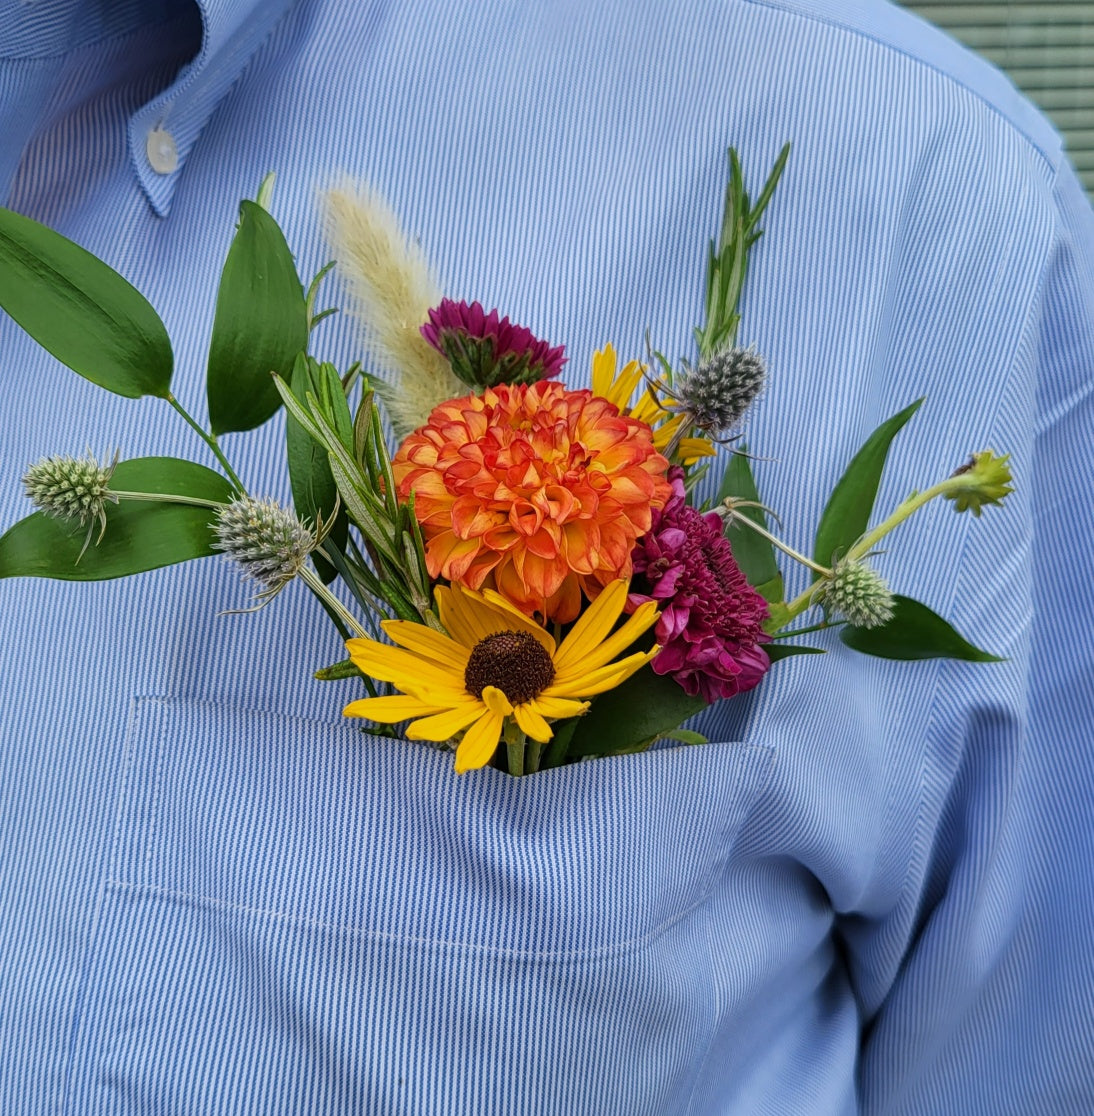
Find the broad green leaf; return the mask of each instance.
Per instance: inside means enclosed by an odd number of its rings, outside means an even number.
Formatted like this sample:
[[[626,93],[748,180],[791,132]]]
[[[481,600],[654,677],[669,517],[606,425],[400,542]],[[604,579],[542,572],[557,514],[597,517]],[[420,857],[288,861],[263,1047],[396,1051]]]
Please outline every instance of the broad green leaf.
[[[327,453],[293,416],[288,415],[286,425],[286,438],[288,467],[295,511],[301,519],[311,522],[327,519],[335,507],[338,496]],[[297,358],[292,372],[291,389],[298,400],[305,400],[308,393],[318,390],[314,375],[319,367],[301,352]],[[346,545],[348,521],[342,508],[327,540],[341,551]],[[329,584],[337,575],[336,570],[317,553],[314,557],[316,568],[324,582]]]
[[[774,548],[768,540],[746,526],[736,522],[730,525],[727,534],[735,559],[749,581],[771,605],[783,600],[783,581],[774,556]],[[733,453],[728,463],[718,495],[718,503],[729,497],[758,502],[759,496],[745,447],[741,446],[741,452]],[[750,507],[740,510],[742,514],[766,529],[766,517],[762,509]]]
[[[281,398],[271,379],[272,372],[289,379],[297,354],[307,348],[308,330],[305,298],[288,245],[275,220],[257,203],[242,201],[239,226],[228,253],[219,286],[207,368],[207,393],[211,427],[214,434],[253,429],[269,419],[280,406]]]
[[[708,738],[699,733],[681,728],[678,728],[668,733],[663,734],[668,738],[684,744],[693,745],[701,745],[709,743]]]
[[[819,523],[814,546],[813,560],[824,567],[832,565],[834,558],[844,553],[867,529],[873,509],[890,445],[895,436],[923,403],[922,397],[881,424],[866,441],[843,474],[829,498]]]
[[[893,619],[881,627],[869,629],[846,626],[840,630],[840,639],[854,650],[879,657],[900,660],[918,660],[936,658],[950,658],[976,662],[1000,662],[1004,659],[981,650],[967,641],[943,618],[921,603],[911,598],[895,595]]]
[[[0,306],[38,343],[69,368],[107,390],[131,398],[147,395],[168,397],[174,357],[166,330],[152,306],[128,281],[91,253],[44,225],[12,211],[0,208]]]
[[[0,577],[31,576],[80,581],[94,581],[121,577],[212,554],[214,509],[177,503],[123,500],[106,506],[107,528],[101,543],[95,544],[98,528],[79,562],[88,527],[35,513],[14,525],[0,539]],[[110,484],[115,490],[166,493],[219,502],[229,502],[235,490],[223,476],[201,465],[176,458],[150,457],[119,462]]]
[[[580,718],[568,750],[568,757],[599,755],[642,749],[659,737],[671,733],[690,717],[706,708],[708,704],[700,697],[690,697],[673,679],[655,674],[647,665],[614,689],[595,697],[588,713]]]

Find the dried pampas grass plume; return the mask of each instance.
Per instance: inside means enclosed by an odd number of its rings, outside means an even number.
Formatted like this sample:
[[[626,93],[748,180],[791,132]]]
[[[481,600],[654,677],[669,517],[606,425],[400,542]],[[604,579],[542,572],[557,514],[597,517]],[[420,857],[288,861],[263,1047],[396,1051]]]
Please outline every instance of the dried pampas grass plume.
[[[425,423],[432,408],[439,402],[466,394],[468,389],[453,374],[446,359],[421,337],[420,328],[428,319],[428,310],[440,302],[442,295],[422,250],[408,239],[394,212],[380,193],[346,179],[324,193],[323,204],[326,236],[355,304],[352,310],[364,327],[367,345],[390,380],[379,389],[398,439]]]

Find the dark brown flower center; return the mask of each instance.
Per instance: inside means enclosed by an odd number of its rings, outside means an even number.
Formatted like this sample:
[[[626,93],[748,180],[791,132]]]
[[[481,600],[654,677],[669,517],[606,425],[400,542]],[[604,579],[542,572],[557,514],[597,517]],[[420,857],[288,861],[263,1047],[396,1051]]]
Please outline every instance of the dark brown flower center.
[[[465,685],[468,692],[479,698],[488,685],[498,688],[515,707],[538,696],[553,680],[555,672],[551,657],[543,645],[528,632],[506,630],[491,635],[478,642],[472,650],[465,671]]]

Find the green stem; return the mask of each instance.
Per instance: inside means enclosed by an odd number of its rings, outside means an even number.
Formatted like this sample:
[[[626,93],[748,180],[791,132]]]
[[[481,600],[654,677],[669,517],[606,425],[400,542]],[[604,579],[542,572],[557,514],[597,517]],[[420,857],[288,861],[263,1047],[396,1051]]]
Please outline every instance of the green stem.
[[[787,639],[835,627],[841,626],[847,622],[843,621],[823,621],[806,627],[788,631],[782,630],[772,636],[773,640]]]
[[[831,570],[824,567],[798,552],[777,538],[749,516],[741,515],[733,515],[733,522],[746,526],[760,535],[788,556],[809,568],[819,575],[825,577],[831,576]]]
[[[503,729],[507,750],[508,771],[511,776],[523,776],[524,770],[525,734],[514,722],[507,718]]]
[[[121,500],[128,500],[175,503],[197,507],[204,507],[218,510],[226,506],[224,503],[197,497],[185,496],[169,493],[161,493],[139,492],[110,489],[109,494]]]
[[[167,400],[206,444],[219,462],[233,485],[240,494],[245,494],[246,490],[219,447],[215,436],[206,432],[189,414],[178,401],[172,393],[168,393]]]
[[[890,515],[871,530],[862,535],[848,550],[843,561],[857,561],[869,554],[878,542],[931,500],[968,487],[968,480],[963,475],[949,477],[921,492],[915,493],[900,503]],[[788,605],[787,623],[806,609],[812,604],[817,590],[817,585],[811,585]],[[829,577],[831,571],[824,571]]]
[[[539,771],[541,758],[544,746],[542,742],[532,739],[528,740],[527,759],[527,768],[529,773],[535,772]]]
[[[307,566],[303,566],[300,571],[300,576],[312,591],[327,604],[330,609],[342,618],[348,628],[361,638],[369,638],[368,634],[358,621],[330,591],[315,571]]]
[[[846,556],[846,560],[857,560],[867,555],[877,542],[926,504],[935,498],[968,487],[968,480],[965,476],[949,477],[919,493],[915,493],[899,504],[890,516],[860,538],[849,550]]]

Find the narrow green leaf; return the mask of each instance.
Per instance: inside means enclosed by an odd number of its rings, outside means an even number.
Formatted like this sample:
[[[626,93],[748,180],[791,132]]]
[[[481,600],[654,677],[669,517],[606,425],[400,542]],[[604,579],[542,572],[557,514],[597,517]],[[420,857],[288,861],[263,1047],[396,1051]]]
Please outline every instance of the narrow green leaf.
[[[821,648],[803,645],[788,644],[779,642],[765,644],[764,649],[773,664],[781,659],[798,655],[805,655],[824,654],[825,650]]]
[[[836,557],[845,552],[867,529],[873,509],[890,445],[896,435],[923,403],[922,397],[884,422],[874,431],[854,457],[830,495],[818,526],[814,547],[813,560],[823,566],[830,566]]]
[[[580,718],[568,750],[568,757],[599,755],[639,749],[650,744],[659,737],[671,733],[690,717],[708,707],[701,697],[690,697],[673,679],[655,674],[648,665],[613,689],[595,698],[588,713]]]
[[[981,650],[967,641],[943,618],[921,603],[911,598],[895,595],[893,618],[882,627],[868,629],[846,626],[840,629],[840,638],[848,646],[857,651],[879,657],[900,660],[918,660],[936,658],[949,658],[975,662],[1000,662],[1004,659]]]
[[[307,347],[308,327],[305,298],[288,245],[275,220],[258,203],[242,201],[240,223],[227,256],[219,286],[207,368],[207,391],[211,430],[215,434],[253,429],[274,415],[281,401],[270,372],[289,378],[297,355]]]
[[[788,141],[781,150],[757,201],[750,211],[746,225],[747,229],[751,231],[771,200],[779,180],[785,168],[791,149],[791,145]]]
[[[328,454],[291,414],[286,420],[286,442],[288,465],[294,508],[301,519],[312,522],[327,519],[335,508],[338,493],[330,468]],[[291,389],[297,398],[302,400],[315,386],[309,360],[300,353],[292,371]],[[340,550],[345,548],[348,530],[348,521],[342,508],[325,543]],[[317,553],[314,557],[317,572],[327,585],[337,577],[336,569]]]
[[[314,677],[319,680],[327,681],[338,680],[353,677],[361,677],[361,670],[348,658],[315,671]]]
[[[726,533],[735,559],[749,582],[773,605],[783,600],[783,580],[775,559],[774,548],[769,541],[743,524],[733,522]],[[719,504],[728,497],[758,502],[759,496],[749,459],[746,454],[747,446],[741,445],[740,452],[731,454],[717,497]],[[761,508],[743,508],[740,513],[766,529],[766,517]]]
[[[97,546],[94,539],[77,563],[86,535],[87,527],[36,513],[18,522],[0,538],[0,577],[31,576],[80,581],[97,581],[126,576],[212,554],[215,538],[210,524],[215,514],[212,509],[176,503],[122,500],[118,505],[108,505],[106,534]],[[116,490],[165,493],[227,503],[233,496],[232,486],[223,476],[201,465],[176,458],[148,457],[119,462],[110,483]]]
[[[339,439],[348,452],[352,454],[354,449],[353,422],[342,381],[334,365],[327,361],[317,365],[313,374],[318,390],[318,397],[321,403],[322,412],[338,435]]]
[[[0,306],[38,343],[69,368],[107,390],[132,398],[148,395],[168,397],[174,356],[165,326],[147,300],[119,274],[86,250],[40,223],[12,211],[0,208]]]

